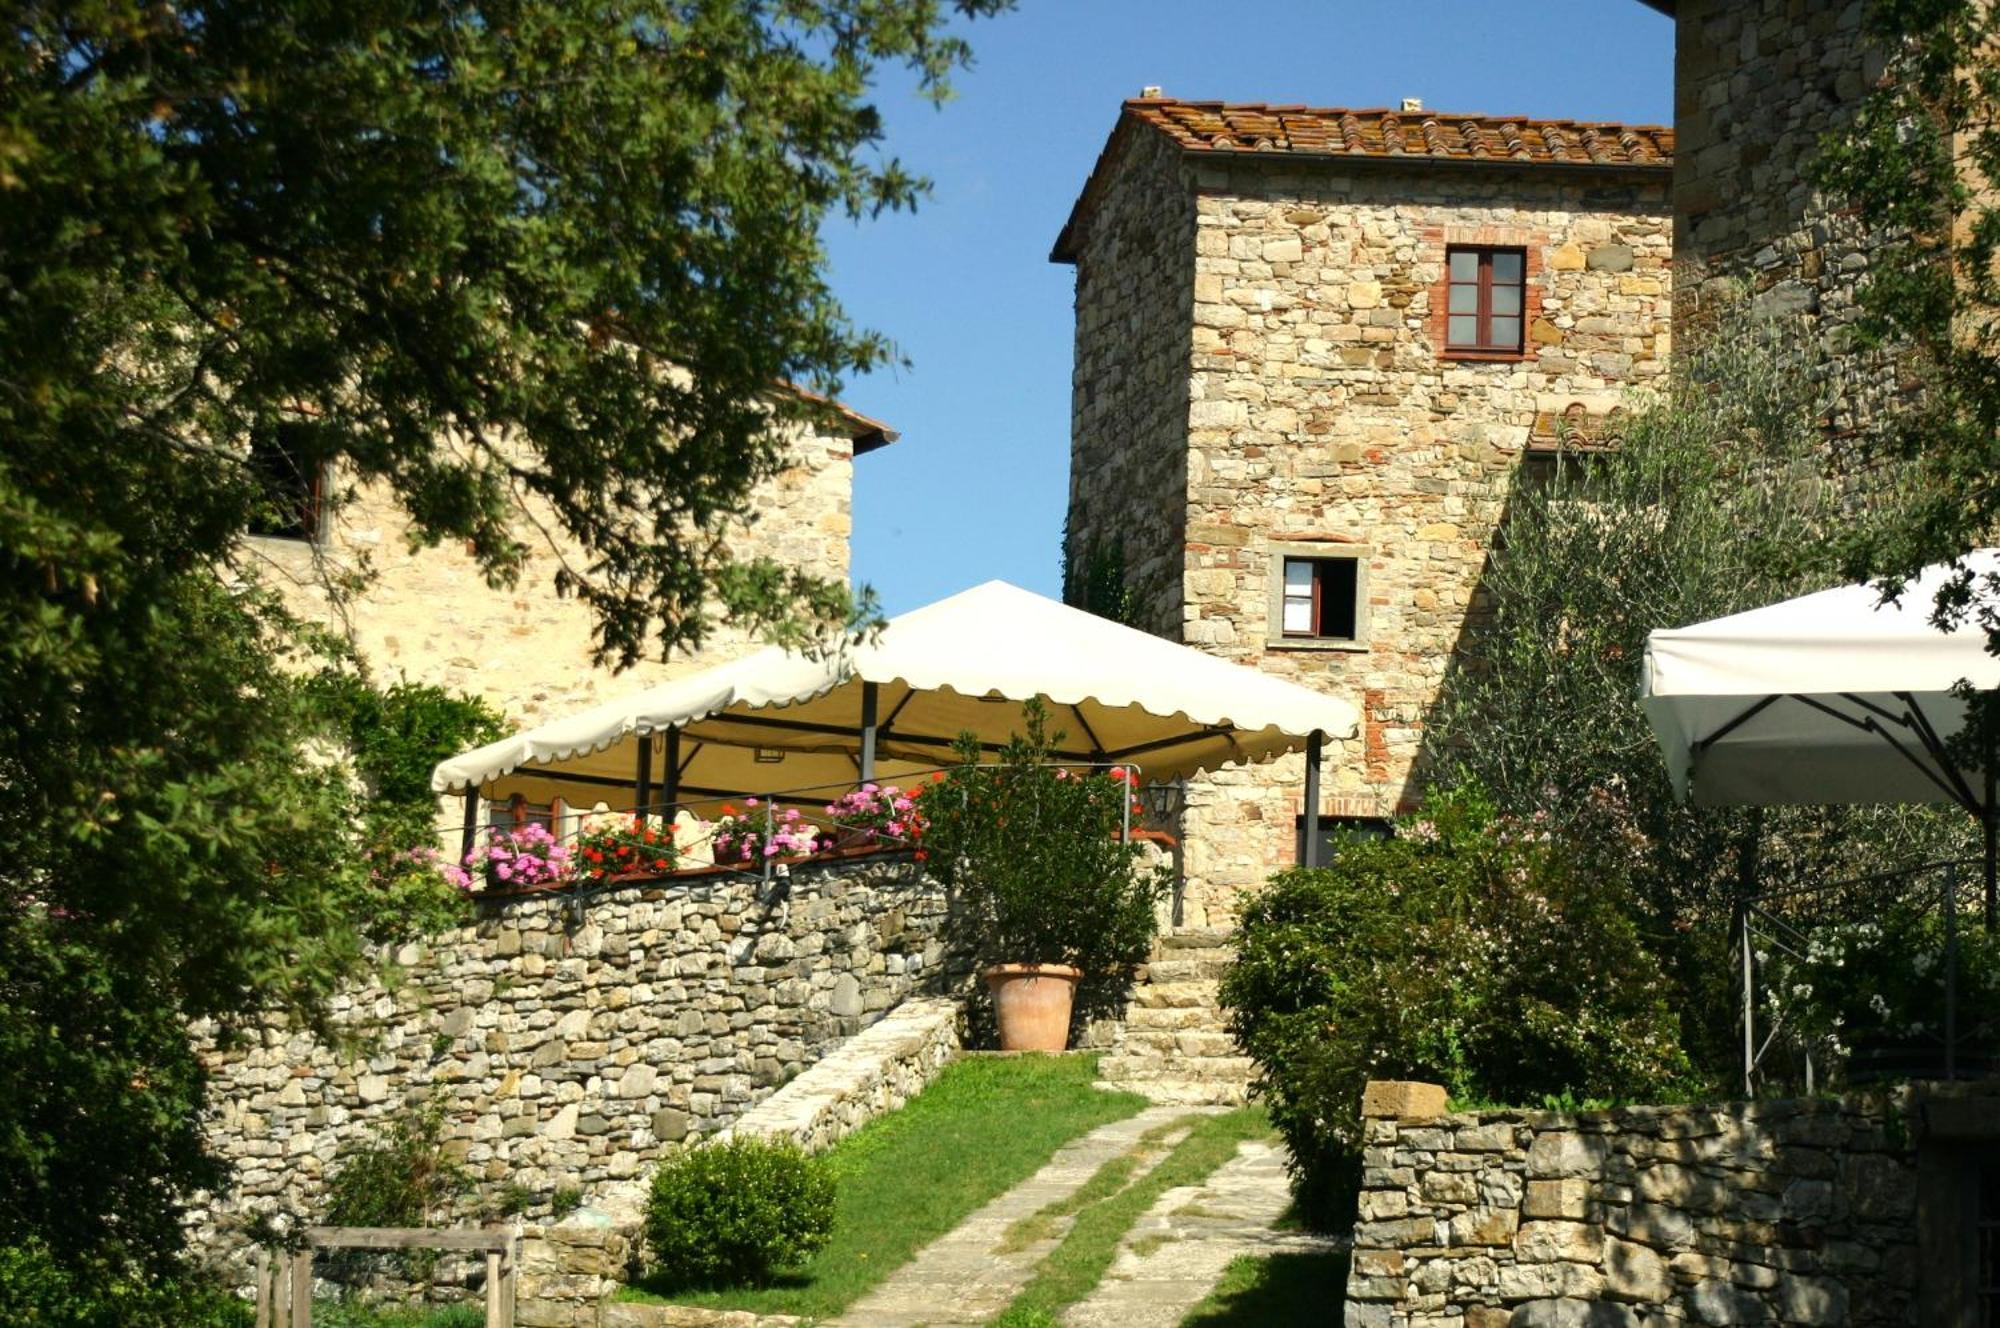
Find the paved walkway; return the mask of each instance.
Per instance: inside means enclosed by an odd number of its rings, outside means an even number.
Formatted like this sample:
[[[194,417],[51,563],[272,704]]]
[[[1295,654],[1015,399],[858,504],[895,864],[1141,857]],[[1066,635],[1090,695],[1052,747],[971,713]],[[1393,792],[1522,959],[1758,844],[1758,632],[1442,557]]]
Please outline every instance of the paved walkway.
[[[1272,1230],[1290,1200],[1283,1147],[1253,1141],[1240,1145],[1238,1155],[1198,1185],[1168,1190],[1128,1233],[1111,1267],[1093,1293],[1062,1316],[1067,1328],[1174,1328],[1213,1288],[1228,1263],[1239,1255],[1327,1249],[1325,1241],[1301,1233]]]
[[[934,1242],[831,1324],[837,1328],[935,1328],[983,1324],[1001,1313],[1032,1277],[1039,1261],[1054,1249],[1068,1229],[1068,1218],[1053,1224],[1044,1238],[1009,1249],[1006,1237],[1014,1224],[1071,1195],[1108,1161],[1132,1149],[1146,1132],[1191,1114],[1186,1107],[1154,1107],[1065,1144],[1036,1175],[988,1203],[951,1232]],[[1147,1164],[1157,1163],[1167,1150],[1159,1148]]]

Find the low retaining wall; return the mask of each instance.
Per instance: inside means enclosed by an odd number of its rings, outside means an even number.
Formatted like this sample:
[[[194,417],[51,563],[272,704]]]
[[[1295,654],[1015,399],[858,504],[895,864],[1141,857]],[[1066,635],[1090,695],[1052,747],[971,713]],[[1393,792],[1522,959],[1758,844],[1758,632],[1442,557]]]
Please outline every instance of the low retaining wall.
[[[1363,1180],[1345,1317],[1347,1328],[1649,1328],[1677,1324],[1969,1325],[1978,1255],[1976,1185],[2000,1138],[2000,1085],[1927,1087],[1885,1095],[1702,1107],[1646,1107],[1579,1113],[1508,1111],[1412,1116],[1424,1094],[1381,1092],[1372,1084],[1368,1102],[1385,1114],[1367,1120]]]
[[[792,1138],[813,1151],[827,1146],[916,1095],[959,1051],[959,1009],[950,999],[912,999],[826,1057],[820,1063],[734,1123],[732,1134]],[[565,1221],[524,1231],[516,1322],[523,1328],[599,1328],[609,1308],[604,1303],[626,1279],[640,1252],[637,1238],[648,1184],[642,1178],[609,1188]],[[727,1317],[694,1310],[679,1318],[659,1307],[630,1307],[627,1321],[715,1323]]]
[[[444,1103],[449,1150],[492,1192],[513,1185],[534,1197],[527,1214],[544,1213],[554,1190],[575,1186],[590,1200],[607,1186],[633,1179],[671,1143],[728,1126],[907,996],[943,985],[943,894],[906,857],[884,856],[795,868],[773,891],[756,879],[717,875],[622,887],[592,896],[559,892],[483,902],[480,921],[396,952],[392,977],[334,999],[332,1025],[364,1050],[345,1055],[304,1032],[272,1032],[253,1046],[211,1053],[211,1145],[236,1168],[234,1189],[191,1214],[198,1235],[227,1248],[241,1241],[230,1230],[247,1216],[285,1211],[317,1219],[326,1180],[346,1154],[407,1105],[437,1095]]]

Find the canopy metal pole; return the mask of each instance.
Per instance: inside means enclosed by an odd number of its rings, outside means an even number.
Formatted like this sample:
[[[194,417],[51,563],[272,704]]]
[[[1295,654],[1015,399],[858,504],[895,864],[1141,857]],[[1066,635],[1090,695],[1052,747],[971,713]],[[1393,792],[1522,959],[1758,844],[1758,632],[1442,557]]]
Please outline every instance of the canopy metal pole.
[[[1321,773],[1324,733],[1316,729],[1308,735],[1306,751],[1305,794],[1305,813],[1300,858],[1301,865],[1308,868],[1320,867],[1319,816],[1321,796]]]
[[[668,819],[674,815],[680,795],[680,746],[681,732],[677,727],[665,731],[662,777],[662,800]]]
[[[1984,924],[1989,935],[1996,930],[1996,881],[2000,874],[2000,809],[1996,809],[1996,759],[1996,738],[1995,696],[1989,693],[1982,706],[1983,768],[1983,803],[1981,809],[1983,845]]]
[[[1947,1081],[1956,1079],[1956,1043],[1957,1039],[1956,1010],[1958,955],[1957,920],[1958,902],[1958,878],[1957,863],[1947,864],[1944,884],[1943,911],[1946,956],[1945,969],[1944,1052],[1944,1076]]]
[[[860,778],[863,783],[873,782],[876,777],[876,755],[878,732],[878,683],[864,682],[862,688],[860,740]]]
[[[463,816],[463,827],[461,849],[461,862],[472,853],[477,830],[478,813],[481,791],[477,784],[468,784],[465,794]]]
[[[635,815],[642,818],[646,815],[651,793],[652,765],[652,741],[650,733],[638,737],[635,775],[636,797]]]

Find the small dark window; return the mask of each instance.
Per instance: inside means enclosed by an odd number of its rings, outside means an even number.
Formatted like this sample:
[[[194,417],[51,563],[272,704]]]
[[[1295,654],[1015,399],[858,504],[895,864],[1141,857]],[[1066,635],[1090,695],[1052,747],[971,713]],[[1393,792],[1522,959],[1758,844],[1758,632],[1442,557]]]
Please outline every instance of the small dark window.
[[[1322,866],[1332,865],[1337,859],[1343,845],[1359,842],[1386,840],[1394,836],[1392,822],[1382,818],[1323,815],[1318,818],[1318,863]],[[1304,862],[1304,835],[1306,817],[1302,814],[1295,817],[1295,861]]]
[[[283,427],[252,440],[248,465],[261,489],[262,502],[249,527],[254,535],[315,541],[320,535],[323,492],[323,466],[308,447],[305,430]]]
[[[1448,350],[1518,355],[1522,347],[1525,281],[1525,251],[1520,249],[1456,248],[1448,249],[1447,346]]]
[[[1289,558],[1285,558],[1280,618],[1282,636],[1355,641],[1359,634],[1359,560],[1354,558]]]

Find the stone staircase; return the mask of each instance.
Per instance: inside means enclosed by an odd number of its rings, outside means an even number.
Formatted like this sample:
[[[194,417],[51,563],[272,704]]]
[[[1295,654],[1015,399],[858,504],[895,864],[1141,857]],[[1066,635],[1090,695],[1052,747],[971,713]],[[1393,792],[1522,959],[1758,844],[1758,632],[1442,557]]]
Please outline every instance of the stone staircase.
[[[1150,961],[1141,970],[1125,1020],[1100,1064],[1100,1082],[1104,1087],[1136,1091],[1163,1105],[1238,1105],[1246,1101],[1254,1064],[1241,1054],[1227,1031],[1218,996],[1219,982],[1234,956],[1229,930],[1192,929],[1159,936]]]

